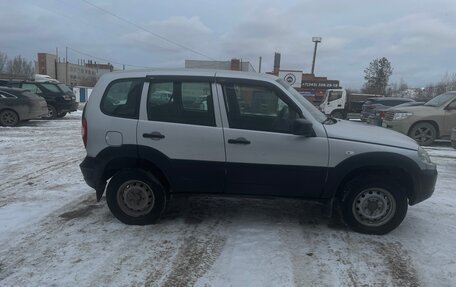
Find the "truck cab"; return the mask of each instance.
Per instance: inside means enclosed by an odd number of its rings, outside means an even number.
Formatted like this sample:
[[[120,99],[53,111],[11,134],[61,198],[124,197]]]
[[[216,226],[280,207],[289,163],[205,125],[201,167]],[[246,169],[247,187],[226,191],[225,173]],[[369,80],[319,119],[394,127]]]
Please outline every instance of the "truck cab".
[[[321,111],[326,115],[330,115],[335,118],[345,118],[346,114],[345,107],[347,103],[347,91],[344,89],[330,89],[326,91],[325,97],[320,107]]]

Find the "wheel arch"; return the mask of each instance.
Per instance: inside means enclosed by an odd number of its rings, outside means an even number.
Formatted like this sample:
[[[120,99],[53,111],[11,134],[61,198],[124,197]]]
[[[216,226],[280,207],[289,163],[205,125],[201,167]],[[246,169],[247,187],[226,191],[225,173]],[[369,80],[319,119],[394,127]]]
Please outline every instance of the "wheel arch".
[[[18,121],[21,121],[21,118],[19,112],[18,112],[12,108],[8,107],[5,108],[1,109],[0,108],[0,113],[6,111],[10,111],[14,112],[17,116],[18,117]]]
[[[335,167],[329,170],[324,193],[324,198],[332,198],[343,199],[345,188],[348,183],[356,177],[368,175],[375,175],[384,176],[396,181],[404,185],[408,199],[413,203],[415,196],[415,192],[418,180],[416,177],[419,171],[418,165],[412,160],[405,156],[398,154],[386,152],[372,152],[354,156],[341,162]]]
[[[427,120],[420,120],[416,122],[413,123],[408,130],[407,135],[409,136],[412,129],[412,128],[418,124],[423,123],[428,123],[432,125],[433,125],[436,130],[436,139],[440,137],[440,131],[438,123],[436,121],[429,119]]]
[[[165,188],[168,196],[173,187],[170,179],[167,175],[169,172],[169,159],[163,154],[156,151],[155,156],[139,156],[138,151],[138,146],[134,145],[124,145],[120,147],[109,147],[105,149],[97,155],[97,162],[99,162],[100,178],[99,177],[101,183],[100,188],[97,188],[97,198],[101,198],[104,192],[106,184],[106,181],[113,177],[118,172],[125,169],[141,169],[152,174]]]

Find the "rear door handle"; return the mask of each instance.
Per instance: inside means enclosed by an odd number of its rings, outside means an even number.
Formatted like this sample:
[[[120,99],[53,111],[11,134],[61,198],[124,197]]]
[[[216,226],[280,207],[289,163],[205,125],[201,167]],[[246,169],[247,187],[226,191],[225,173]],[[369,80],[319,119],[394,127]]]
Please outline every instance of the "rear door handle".
[[[150,133],[143,133],[143,137],[145,138],[156,139],[161,139],[165,138],[165,136],[159,132],[152,132]]]
[[[238,137],[240,138],[233,139],[229,139],[228,142],[230,144],[242,144],[246,145],[252,143],[246,139],[242,137]]]

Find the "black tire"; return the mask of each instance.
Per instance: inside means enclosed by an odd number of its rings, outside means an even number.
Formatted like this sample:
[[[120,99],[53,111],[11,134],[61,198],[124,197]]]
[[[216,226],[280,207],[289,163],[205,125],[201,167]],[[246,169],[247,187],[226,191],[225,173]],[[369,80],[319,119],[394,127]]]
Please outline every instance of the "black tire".
[[[66,116],[67,112],[64,112],[59,114],[55,117],[58,118],[62,118]]]
[[[335,110],[337,111],[333,111],[331,114],[331,117],[338,119],[345,119],[346,117],[344,112],[340,110]]]
[[[406,194],[404,190],[400,185],[389,179],[373,176],[358,177],[351,181],[347,184],[342,202],[342,211],[345,221],[350,228],[359,233],[382,235],[390,232],[400,225],[405,217],[408,207],[408,203]]]
[[[126,224],[133,225],[145,225],[155,223],[159,218],[166,206],[166,191],[162,184],[151,174],[139,169],[127,169],[120,171],[114,175],[107,186],[106,195],[107,204],[112,213],[117,219]]]
[[[57,112],[54,106],[50,105],[47,105],[48,110],[48,114],[47,115],[42,117],[43,119],[52,120],[50,119],[55,119],[57,115]]]
[[[435,140],[437,137],[437,131],[434,125],[430,123],[426,122],[423,122],[413,125],[409,132],[409,137],[410,137],[415,140],[419,144],[423,146],[427,146],[432,144]]]
[[[19,117],[17,113],[15,111],[7,109],[0,112],[0,125],[3,126],[11,126],[9,127],[16,126],[19,122]]]

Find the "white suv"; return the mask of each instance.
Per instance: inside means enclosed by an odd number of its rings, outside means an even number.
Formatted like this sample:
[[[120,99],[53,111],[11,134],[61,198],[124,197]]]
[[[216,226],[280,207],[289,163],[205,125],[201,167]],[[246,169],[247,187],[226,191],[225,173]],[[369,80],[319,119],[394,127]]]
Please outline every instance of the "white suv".
[[[322,201],[331,211],[334,202],[339,203],[346,222],[352,229],[362,233],[385,234],[398,226],[405,216],[408,206],[421,202],[432,195],[437,176],[436,167],[415,141],[394,131],[326,117],[300,94],[282,80],[274,76],[242,72],[194,70],[181,69],[119,72],[105,74],[96,85],[84,110],[82,122],[84,143],[88,154],[80,166],[86,182],[95,189],[99,201],[105,190],[108,205],[113,214],[123,223],[143,225],[155,222],[164,210],[171,195],[191,193],[259,195],[302,198]]]

